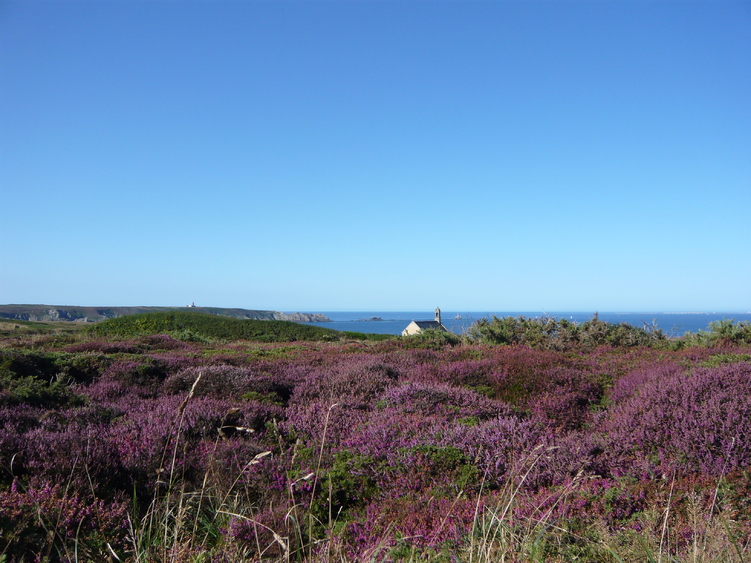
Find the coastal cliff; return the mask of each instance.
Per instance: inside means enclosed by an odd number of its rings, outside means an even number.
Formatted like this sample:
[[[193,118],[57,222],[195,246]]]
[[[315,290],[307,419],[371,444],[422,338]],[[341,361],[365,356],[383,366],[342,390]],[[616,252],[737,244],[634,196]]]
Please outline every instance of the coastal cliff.
[[[275,311],[259,310],[250,310],[238,308],[190,307],[94,307],[39,305],[0,305],[0,318],[31,321],[55,321],[91,323],[124,316],[144,313],[188,310],[201,313],[205,313],[241,319],[262,320],[280,320],[298,322],[326,322],[331,321],[327,316],[319,313],[287,313]]]
[[[297,322],[331,322],[331,319],[325,315],[320,313],[300,313],[298,312],[292,313],[274,312],[274,320],[281,320]]]

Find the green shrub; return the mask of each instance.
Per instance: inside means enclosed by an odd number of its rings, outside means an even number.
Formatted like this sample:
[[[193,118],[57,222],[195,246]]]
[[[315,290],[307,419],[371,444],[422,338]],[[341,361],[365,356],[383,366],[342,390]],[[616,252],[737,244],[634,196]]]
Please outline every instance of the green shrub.
[[[84,399],[76,394],[67,386],[59,381],[46,382],[29,376],[19,378],[11,376],[6,372],[0,372],[0,405],[26,404],[47,407],[82,405],[86,403]]]
[[[440,350],[448,346],[455,346],[461,343],[462,340],[460,336],[453,333],[442,330],[434,329],[427,329],[416,334],[407,336],[403,338],[405,348],[423,348],[427,349]]]
[[[561,351],[580,349],[590,350],[598,346],[607,345],[618,347],[634,347],[641,346],[662,347],[667,346],[668,341],[663,332],[654,326],[641,328],[634,327],[627,323],[616,324],[600,321],[596,313],[593,318],[581,324],[548,316],[535,318],[519,317],[493,317],[479,320],[468,329],[467,336],[470,341],[484,344],[501,345],[521,344],[534,348]]]
[[[331,502],[335,512],[343,511],[355,506],[362,506],[378,493],[378,487],[372,476],[374,462],[372,458],[353,453],[347,450],[336,452],[333,465],[327,476],[326,488],[330,487],[332,493]]]
[[[726,345],[751,344],[751,323],[747,321],[741,321],[736,323],[733,319],[724,319],[716,321],[710,322],[708,331],[699,331],[696,333],[687,332],[677,343],[677,347],[698,346],[705,346],[712,347]]]
[[[719,354],[715,354],[699,364],[703,367],[717,367],[721,365],[735,363],[751,361],[751,354],[744,353],[736,354],[730,354],[723,353]]]
[[[109,360],[102,355],[80,355],[55,352],[47,353],[32,351],[0,350],[0,404],[27,404],[47,407],[82,404],[84,400],[70,389],[69,383],[89,383],[109,364]]]
[[[349,331],[345,331],[340,333],[343,338],[354,340],[384,341],[394,339],[394,335],[388,334],[365,333]]]

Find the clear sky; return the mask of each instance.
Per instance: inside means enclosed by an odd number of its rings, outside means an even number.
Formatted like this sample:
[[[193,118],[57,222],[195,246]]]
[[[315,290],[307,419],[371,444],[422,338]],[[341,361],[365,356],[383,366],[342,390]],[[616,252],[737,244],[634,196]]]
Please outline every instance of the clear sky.
[[[371,310],[545,311],[751,311],[751,1],[428,1],[2,1],[0,8],[0,303],[40,303],[62,305],[196,305],[308,311]]]

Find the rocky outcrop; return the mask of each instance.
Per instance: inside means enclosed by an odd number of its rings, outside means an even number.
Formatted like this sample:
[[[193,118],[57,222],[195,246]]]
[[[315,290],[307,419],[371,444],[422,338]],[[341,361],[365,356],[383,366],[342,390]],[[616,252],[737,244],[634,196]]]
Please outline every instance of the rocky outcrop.
[[[88,320],[87,316],[78,314],[76,311],[72,311],[60,308],[48,308],[40,309],[36,307],[29,308],[29,310],[17,310],[15,305],[14,309],[9,311],[4,310],[0,310],[0,318],[4,318],[16,320],[33,321],[83,321]]]
[[[318,313],[313,314],[307,313],[300,313],[298,312],[292,313],[274,312],[274,320],[280,320],[298,322],[329,322],[332,320],[325,315]]]

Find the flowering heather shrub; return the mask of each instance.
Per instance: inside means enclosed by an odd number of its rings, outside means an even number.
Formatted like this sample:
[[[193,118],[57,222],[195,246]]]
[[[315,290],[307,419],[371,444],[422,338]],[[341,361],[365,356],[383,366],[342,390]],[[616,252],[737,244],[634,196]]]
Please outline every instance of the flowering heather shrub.
[[[341,445],[349,452],[348,471],[394,496],[420,490],[433,490],[435,494],[454,494],[463,489],[474,489],[484,473],[492,483],[502,481],[509,464],[526,450],[534,448],[541,441],[542,431],[540,426],[530,421],[521,421],[511,416],[508,407],[501,403],[492,401],[466,389],[416,384],[408,384],[386,391],[376,410],[359,419],[359,425],[352,427]],[[346,491],[348,499],[370,496],[365,491]]]
[[[199,373],[204,371],[206,366],[227,366],[240,369],[237,373],[247,373],[252,376],[248,381],[249,387],[244,392],[263,394],[270,394],[272,399],[275,393],[285,405],[292,395],[294,390],[314,369],[314,360],[303,359],[292,362],[283,357],[271,359],[265,358],[259,359],[237,354],[232,356],[218,355],[194,360],[184,365],[186,373],[179,377],[184,380],[183,387],[187,381],[193,382]]]
[[[288,423],[283,427],[320,445],[325,436],[327,445],[335,445],[348,436],[352,429],[367,418],[367,412],[373,409],[375,400],[383,390],[394,384],[399,376],[397,372],[377,358],[345,356],[337,362],[324,368],[314,368],[295,389],[287,411]]]
[[[272,497],[276,500],[281,497],[277,494],[268,494],[273,490],[278,491],[286,491],[285,465],[289,460],[282,455],[272,455],[263,435],[249,435],[242,433],[238,433],[225,439],[213,441],[210,451],[207,448],[208,468],[212,484],[226,494],[233,492],[247,501],[249,505],[258,506]],[[285,482],[278,482],[279,477]]]
[[[595,477],[584,479],[573,476],[553,488],[541,488],[527,492],[519,498],[519,502],[514,508],[516,518],[539,518],[544,514],[553,519],[567,519],[580,526],[585,522],[599,522],[614,528],[628,528],[636,524],[630,521],[634,515],[646,509],[650,499],[651,491],[642,484],[633,480],[620,480],[599,478]]]
[[[127,483],[119,483],[123,475],[121,462],[115,445],[110,441],[106,427],[99,425],[85,425],[52,419],[47,420],[39,427],[28,432],[24,436],[22,455],[24,471],[30,475],[41,475],[59,482],[68,482],[80,490],[86,490],[89,477],[103,489],[97,494],[108,495],[112,487],[119,488]]]
[[[713,475],[721,475],[735,468],[746,467],[751,463],[751,450],[748,446],[751,442],[751,363],[737,363],[711,368],[699,368],[686,374],[675,366],[660,366],[633,374],[620,382],[613,391],[614,404],[608,411],[602,425],[609,439],[611,453],[617,456],[639,454],[648,458],[655,455],[661,469],[674,467],[682,471],[700,471]]]
[[[363,518],[359,518],[347,526],[346,533],[355,549],[352,555],[354,560],[368,560],[369,555],[375,555],[377,548],[393,548],[391,552],[400,559],[398,550],[393,549],[400,544],[405,547],[402,553],[408,560],[412,546],[420,548],[429,547],[450,552],[460,547],[468,532],[472,527],[477,507],[477,499],[455,498],[435,499],[429,496],[419,496],[411,495],[401,498],[390,498],[369,504]]]
[[[498,360],[494,358],[485,358],[481,359],[462,359],[437,363],[423,364],[417,364],[410,373],[410,380],[428,383],[445,382],[470,387],[480,387],[487,386],[489,379],[493,377],[495,373],[501,369]]]
[[[5,406],[0,406],[0,436],[11,433],[17,433],[21,434],[39,425],[41,417],[48,413],[55,413],[42,407],[22,404],[23,405]]]
[[[149,360],[143,361],[139,359],[138,361],[134,360],[123,360],[114,362],[102,375],[104,379],[121,381],[128,384],[136,384],[148,382],[148,373],[151,367]]]
[[[653,534],[659,538],[666,523],[671,531],[670,545],[667,550],[677,562],[697,560],[697,552],[705,555],[698,560],[731,561],[737,553],[734,548],[727,546],[734,555],[708,556],[706,551],[697,547],[716,537],[721,528],[727,533],[733,526],[737,539],[749,537],[748,521],[739,526],[736,517],[741,521],[746,520],[748,500],[748,478],[735,474],[720,482],[707,475],[695,475],[673,476],[666,480],[639,481],[631,478],[620,479],[604,478],[579,479],[568,487],[540,490],[523,496],[514,508],[515,517],[526,517],[548,511],[554,519],[567,522],[574,527],[575,532],[590,530],[597,526],[612,533],[621,534],[621,541],[636,533]],[[646,560],[643,556],[623,560]]]
[[[491,396],[513,404],[524,404],[532,396],[536,396],[549,385],[548,371],[560,363],[560,358],[554,353],[535,350],[524,347],[503,347],[493,354],[493,358],[497,363],[496,369],[489,373],[484,380],[477,381],[472,385],[486,386]],[[459,379],[458,383],[467,384]]]
[[[554,426],[567,430],[581,428],[589,419],[591,414],[590,409],[602,401],[604,390],[603,385],[590,374],[577,369],[561,367],[555,367],[541,372],[547,380],[544,390],[540,391],[538,395],[530,397],[526,404],[531,413],[541,420],[546,420]]]
[[[602,436],[584,429],[562,432],[560,428],[550,431],[549,427],[542,429],[546,426],[542,422],[537,428],[539,433],[537,440],[544,448],[530,458],[529,449],[524,452],[527,456],[526,460],[535,462],[526,480],[527,484],[532,488],[561,487],[580,474],[589,477],[598,477],[610,476],[612,469],[609,458],[605,455],[606,441]]]
[[[37,481],[24,490],[15,479],[7,490],[0,490],[0,529],[4,532],[0,540],[1,552],[12,561],[39,560],[52,556],[62,561],[85,560],[109,560],[106,545],[107,541],[117,549],[125,548],[125,537],[128,527],[127,515],[128,511],[127,503],[120,501],[106,503],[102,500],[90,498],[67,492],[60,484],[52,484],[46,481]]]
[[[672,362],[664,362],[666,363],[653,364],[648,367],[636,370],[618,379],[614,384],[609,396],[610,402],[615,405],[620,404],[633,397],[642,395],[645,391],[645,387],[650,387],[662,381],[669,379],[673,380],[676,376],[680,377],[684,370],[680,365]]]
[[[133,386],[121,380],[102,377],[97,381],[90,385],[82,389],[79,386],[75,389],[89,398],[92,402],[110,405],[114,401],[126,395],[130,395],[143,398],[152,396],[153,392],[145,388],[138,386]]]
[[[346,439],[357,426],[367,420],[367,414],[362,405],[347,403],[333,403],[329,405],[318,402],[294,405],[287,408],[287,420],[279,426],[288,438],[296,438],[301,439],[310,447],[319,448],[323,445],[328,450],[339,446],[342,440]]]
[[[40,423],[39,419],[44,413],[43,409],[26,405],[0,407],[0,486],[10,482],[14,476],[22,475],[25,471],[24,465],[24,452],[26,441],[25,435],[31,429],[38,427]]]
[[[443,445],[443,437],[451,425],[439,416],[425,416],[420,413],[406,412],[393,409],[380,409],[370,413],[366,420],[354,429],[350,429],[349,435],[342,442],[342,447],[374,460],[384,460],[395,466],[400,463],[400,452],[422,445]]]
[[[408,349],[401,352],[401,353],[407,355],[413,365],[426,365],[433,366],[440,363],[442,358],[442,352],[440,351],[425,349]]]
[[[62,411],[33,409],[24,405],[0,410],[0,462],[6,471],[0,479],[10,475],[45,475],[58,479],[85,485],[86,490],[90,488],[86,472],[96,478],[96,483],[105,483],[118,474],[119,462],[111,444],[107,439],[106,423],[118,414],[96,406],[90,406]]]
[[[266,422],[283,416],[283,410],[280,406],[251,401],[240,404],[231,400],[206,397],[195,397],[187,403],[183,413],[181,431],[188,437],[215,439],[219,435],[218,430],[224,426],[230,426],[244,428],[249,432],[263,429]]]
[[[539,457],[539,448],[547,446],[552,440],[541,425],[530,420],[523,420],[509,416],[500,416],[473,426],[455,425],[445,434],[444,443],[460,449],[477,467],[481,476],[486,479],[489,486],[497,486],[505,482],[511,470],[518,472],[523,466],[526,472],[526,466]]]
[[[338,362],[326,364],[323,368],[314,369],[296,389],[292,402],[296,404],[315,400],[329,404],[337,401],[368,403],[399,378],[399,373],[379,358],[373,358],[366,356],[344,356]]]
[[[550,384],[550,372],[554,369],[576,369],[583,373],[589,371],[585,365],[576,365],[559,354],[551,352],[536,350],[522,346],[506,346],[491,348],[473,348],[472,352],[451,350],[442,356],[431,353],[427,358],[423,350],[423,358],[416,358],[414,352],[410,355],[413,362],[407,379],[428,383],[448,383],[473,388],[488,396],[512,403],[525,404],[529,398],[535,396]]]
[[[166,377],[175,373],[198,362],[197,355],[189,351],[187,353],[183,351],[155,351],[148,354],[149,361],[154,362],[157,367],[163,371]]]
[[[519,366],[504,367],[489,383],[493,391],[493,396],[524,408],[528,405],[529,401],[548,391],[555,390],[561,379],[566,377],[568,373],[561,374],[561,368],[554,365],[547,365],[523,364]]]
[[[294,384],[265,371],[259,371],[254,368],[228,365],[208,365],[206,366],[194,366],[186,368],[168,378],[163,385],[163,390],[167,393],[185,393],[191,389],[194,382],[200,377],[193,393],[197,396],[208,396],[219,398],[241,400],[254,400],[273,404],[282,405],[289,399]]]
[[[164,382],[163,390],[168,393],[186,393],[191,389],[194,382],[201,376],[194,390],[195,396],[232,397],[238,397],[251,389],[250,383],[254,378],[253,372],[248,367],[237,367],[229,365],[208,365],[206,366],[194,366],[188,367],[171,376]]]
[[[102,374],[100,381],[119,381],[127,387],[135,386],[141,387],[143,393],[156,394],[164,380],[171,374],[175,373],[184,367],[189,360],[181,356],[166,355],[168,356],[144,356],[135,360],[122,360],[112,363]]]
[[[157,400],[126,398],[116,404],[125,415],[109,428],[109,439],[116,445],[123,468],[142,479],[152,479],[156,477],[159,469],[172,470],[166,453],[178,452],[176,469],[193,479],[206,469],[205,452],[211,449],[213,442],[220,438],[219,428],[230,423],[232,427],[262,429],[266,422],[281,414],[281,407],[253,402],[238,406],[236,402],[205,397],[195,397],[187,402],[182,415],[178,417],[184,396],[166,396]],[[178,435],[182,443],[191,442],[191,448],[175,447],[175,441]]]
[[[242,518],[234,517],[230,523],[229,534],[234,540],[239,540],[246,548],[252,557],[264,557],[268,560],[283,560],[285,544],[276,540],[275,535],[291,539],[294,543],[290,546],[293,550],[300,547],[297,543],[297,535],[293,525],[293,520],[288,517],[289,508],[285,505],[271,505],[266,509],[246,515]]]
[[[399,340],[377,343],[266,345],[246,343],[225,346],[183,343],[160,335],[118,342],[81,342],[47,343],[34,350],[10,350],[0,342],[0,372],[32,379],[47,387],[57,374],[66,379],[57,383],[82,398],[78,403],[0,404],[0,520],[18,505],[42,507],[44,512],[18,511],[21,528],[2,520],[0,546],[14,561],[42,559],[49,548],[52,559],[72,560],[68,524],[59,525],[49,537],[40,535],[48,521],[62,522],[52,504],[31,494],[57,499],[59,513],[80,515],[79,560],[104,561],[103,541],[113,541],[123,560],[260,560],[264,557],[305,561],[411,560],[466,561],[470,546],[488,530],[497,547],[476,560],[603,560],[611,555],[593,548],[606,538],[616,547],[628,539],[637,549],[619,554],[624,561],[645,559],[636,534],[658,550],[665,507],[669,506],[670,554],[687,553],[698,534],[717,533],[708,521],[721,510],[740,546],[751,537],[749,493],[751,389],[750,347],[662,349],[601,347],[567,354],[518,346],[408,347]],[[118,521],[104,516],[135,492],[135,522],[146,513],[178,526],[177,509],[188,506],[183,528],[165,543],[165,530],[137,531],[139,546],[123,544]],[[113,532],[103,533],[84,512],[83,500],[99,509]],[[56,493],[42,493],[47,483],[61,483]],[[201,378],[190,400],[187,394],[200,374]],[[21,530],[11,538],[5,530]]]
[[[430,385],[419,383],[406,383],[406,384],[391,388],[382,394],[378,402],[378,406],[395,408],[404,413],[420,413],[425,416],[439,415],[450,420],[468,419],[485,420],[495,416],[510,414],[511,410],[505,403],[489,399],[471,390],[444,384],[436,384]]]
[[[575,364],[555,354],[522,347],[504,347],[493,351],[486,358],[462,359],[429,365],[417,366],[410,378],[426,382],[440,381],[472,388],[483,394],[515,405],[518,409],[530,412],[554,425],[566,428],[576,428],[585,423],[589,415],[590,407],[600,402],[603,392],[602,377],[585,365]]]
[[[693,365],[695,354],[693,350],[689,350],[674,352],[643,347],[624,349],[608,347],[599,347],[585,355],[578,355],[577,363],[586,367],[589,372],[598,374],[611,383],[616,381],[622,377],[635,371],[648,368],[655,365],[674,362],[678,364]]]

